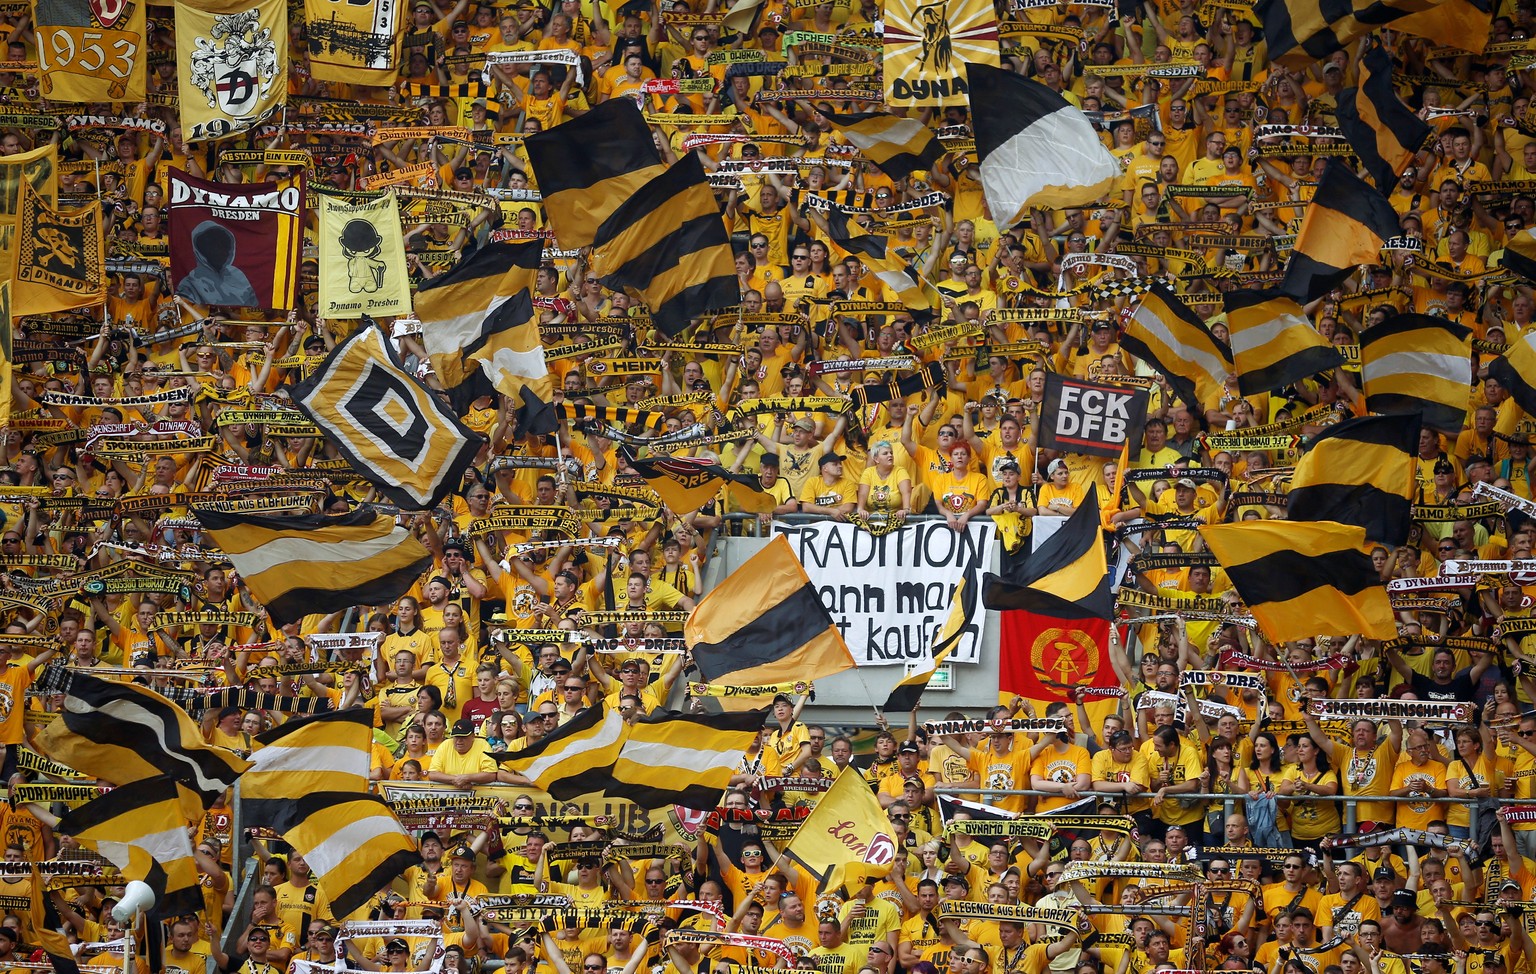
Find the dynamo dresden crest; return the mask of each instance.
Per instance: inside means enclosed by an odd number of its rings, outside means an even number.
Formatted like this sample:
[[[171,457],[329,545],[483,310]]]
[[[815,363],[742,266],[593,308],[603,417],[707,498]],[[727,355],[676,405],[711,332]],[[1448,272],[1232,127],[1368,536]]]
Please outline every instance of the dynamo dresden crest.
[[[211,31],[212,39],[200,37],[195,40],[196,49],[190,55],[191,83],[206,95],[209,106],[233,118],[243,118],[253,114],[264,103],[278,79],[278,50],[270,30],[260,26],[258,10],[252,9],[235,14],[215,16]]]

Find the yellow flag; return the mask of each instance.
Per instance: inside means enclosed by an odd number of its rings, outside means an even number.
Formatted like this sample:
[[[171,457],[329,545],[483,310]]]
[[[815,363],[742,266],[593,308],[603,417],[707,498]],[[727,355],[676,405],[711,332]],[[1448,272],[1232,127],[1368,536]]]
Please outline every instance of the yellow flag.
[[[14,254],[12,293],[13,313],[18,317],[100,306],[107,301],[107,279],[104,266],[103,224],[100,200],[68,212],[56,210],[40,200],[27,182],[21,185],[22,204]]]
[[[318,317],[350,319],[408,314],[412,307],[397,200],[391,193],[374,200],[342,198],[322,193],[318,194],[320,271]]]
[[[360,85],[392,86],[398,79],[397,53],[401,11],[409,7],[394,0],[352,0],[341,5],[332,0],[306,0],[304,6],[311,75],[318,80]]]
[[[45,98],[57,102],[140,102],[146,97],[145,36],[147,3],[137,2],[121,3],[93,1],[71,5],[50,0],[34,0],[33,7],[38,59],[38,88]]]
[[[893,0],[885,5],[884,70],[887,103],[900,107],[969,105],[966,65],[967,61],[998,67],[1001,61],[995,8],[989,0]]]
[[[804,821],[784,851],[793,860],[817,878],[821,889],[830,891],[841,887],[847,882],[886,876],[899,853],[893,829],[868,784],[858,772],[850,768],[843,771]]]
[[[209,141],[233,137],[256,127],[279,109],[287,99],[288,37],[287,0],[178,0],[174,3],[180,114],[186,141]]]
[[[50,144],[37,149],[0,158],[0,253],[11,253],[15,240],[15,233],[21,202],[21,188],[24,181],[28,184],[38,200],[49,206],[56,206],[58,170],[56,145]],[[12,272],[12,259],[0,259],[0,279],[9,280]]]

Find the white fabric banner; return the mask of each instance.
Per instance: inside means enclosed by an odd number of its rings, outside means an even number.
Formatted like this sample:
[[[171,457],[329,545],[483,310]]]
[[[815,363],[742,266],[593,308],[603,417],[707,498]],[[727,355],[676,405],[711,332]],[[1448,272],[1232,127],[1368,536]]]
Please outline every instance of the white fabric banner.
[[[990,521],[971,522],[964,533],[956,533],[941,519],[914,522],[880,538],[852,524],[830,521],[805,524],[774,523],[774,530],[785,535],[839,628],[858,666],[896,666],[927,660],[932,638],[948,617],[955,587],[971,565],[975,565],[977,584],[990,565],[997,532]],[[976,610],[949,661],[977,664],[988,613],[980,609]]]

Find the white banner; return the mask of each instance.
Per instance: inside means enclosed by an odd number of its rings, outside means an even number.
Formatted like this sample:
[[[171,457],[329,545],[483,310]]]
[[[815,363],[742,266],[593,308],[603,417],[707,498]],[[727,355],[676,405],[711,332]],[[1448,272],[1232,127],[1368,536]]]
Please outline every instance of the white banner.
[[[975,564],[977,583],[989,565],[996,535],[992,522],[971,522],[964,533],[956,533],[943,520],[916,521],[880,538],[852,524],[829,521],[806,524],[774,523],[775,531],[784,534],[841,631],[858,666],[895,666],[926,660],[930,642],[949,614],[955,588],[969,566]],[[977,664],[988,613],[978,608],[949,659],[954,663]]]

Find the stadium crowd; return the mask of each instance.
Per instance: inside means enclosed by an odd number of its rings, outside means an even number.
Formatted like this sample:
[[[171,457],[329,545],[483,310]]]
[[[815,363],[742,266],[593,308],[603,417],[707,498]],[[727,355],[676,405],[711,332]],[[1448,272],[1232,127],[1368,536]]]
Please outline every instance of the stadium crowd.
[[[1530,32],[1529,4],[1495,6],[1486,57],[1382,30],[1406,100],[1436,131],[1389,195],[1402,235],[1341,288],[1304,308],[1318,334],[1350,355],[1344,367],[1268,393],[1180,402],[1168,377],[1119,347],[1119,329],[1138,299],[1115,284],[1168,274],[1225,339],[1220,292],[1277,276],[1328,155],[1300,126],[1335,126],[1341,93],[1358,81],[1363,42],[1296,72],[1270,63],[1258,19],[1243,1],[1010,5],[1002,61],[1092,115],[1125,174],[1101,202],[995,223],[980,185],[964,100],[908,113],[954,146],[928,169],[894,180],[858,153],[830,116],[872,106],[823,96],[823,78],[794,78],[799,98],[768,95],[764,75],[730,73],[720,51],[840,66],[784,44],[795,31],[866,41],[882,28],[881,3],[763,1],[750,31],[737,34],[708,4],[416,0],[402,41],[400,83],[441,95],[314,80],[302,19],[293,18],[285,125],[252,149],[310,148],[310,179],[340,190],[426,162],[436,188],[492,195],[450,222],[406,222],[407,261],[417,284],[444,274],[473,245],[550,236],[521,142],[614,98],[713,122],[653,126],[662,156],[703,155],[734,244],[742,308],[700,322],[690,340],[659,343],[635,298],[602,287],[588,255],[554,251],[533,295],[541,327],[561,342],[597,340],[628,320],[617,348],[550,361],[556,402],[604,412],[627,437],[566,417],[553,435],[527,435],[506,396],[478,399],[462,417],[485,447],[443,508],[400,516],[433,555],[432,569],[389,605],[319,605],[301,622],[275,626],[186,510],[223,464],[303,472],[340,455],[331,441],[217,419],[224,409],[275,409],[356,323],[314,317],[318,257],[306,249],[298,314],[200,304],[174,292],[166,270],[168,168],[230,184],[289,178],[297,165],[223,161],[219,144],[190,143],[167,100],[90,110],[163,121],[163,132],[60,128],[60,199],[109,201],[113,286],[104,310],[16,322],[15,339],[53,348],[12,357],[13,405],[0,473],[0,539],[8,660],[0,674],[0,737],[10,784],[69,780],[28,756],[61,669],[173,687],[182,678],[373,712],[375,783],[461,791],[476,809],[408,822],[422,857],[354,915],[336,916],[304,859],[270,834],[254,836],[258,884],[240,896],[239,833],[226,798],[192,827],[206,905],[132,947],[140,969],[269,974],[338,965],[369,971],[692,974],[783,966],[839,974],[1129,974],[1171,970],[1320,974],[1512,974],[1536,970],[1536,629],[1504,628],[1532,616],[1531,575],[1486,576],[1397,613],[1400,641],[1327,637],[1276,645],[1249,625],[1222,568],[1175,562],[1202,549],[1197,531],[1146,529],[1164,515],[1205,522],[1281,518],[1297,444],[1249,450],[1242,434],[1308,436],[1365,411],[1356,349],[1365,330],[1402,311],[1428,312],[1472,329],[1475,380],[1459,436],[1424,430],[1417,448],[1420,505],[1470,513],[1417,520],[1406,544],[1373,552],[1381,579],[1429,579],[1450,559],[1531,559],[1536,525],[1517,508],[1487,512],[1480,483],[1532,501],[1530,419],[1485,364],[1533,326],[1536,292],[1502,267],[1504,247],[1536,225],[1536,135],[1527,58],[1506,51]],[[1009,554],[1027,559],[1037,526],[1072,514],[1096,495],[1107,545],[1173,557],[1118,584],[1166,600],[1225,599],[1226,613],[1176,612],[1119,624],[1109,653],[1124,694],[1004,699],[975,733],[929,733],[912,711],[861,729],[804,722],[805,693],[774,696],[767,726],[710,818],[651,812],[686,856],[629,860],[614,824],[567,812],[492,754],[530,748],[592,706],[634,719],[689,706],[677,611],[695,608],[718,538],[771,533],[775,517],[829,518],[883,531],[908,518],[992,519]],[[782,852],[794,821],[850,765],[876,795],[896,847],[889,873],[828,888]],[[751,416],[747,430],[680,451],[754,478],[773,504],[744,508],[729,489],[691,509],[604,515],[648,491],[631,442],[719,423],[734,405],[781,396],[787,405]],[[1049,372],[1150,390],[1146,427],[1122,463],[1035,446]],[[919,310],[839,313],[835,302],[891,302],[891,290],[832,239],[812,194],[853,202],[942,296],[932,319]],[[54,896],[82,964],[123,966],[115,889],[80,884]],[[89,859],[46,808],[20,801],[3,813],[6,863]],[[399,107],[421,136],[371,145],[309,124],[305,105]],[[1316,718],[1311,703],[1329,698],[1469,702],[1464,722]],[[595,547],[530,529],[471,532],[472,522],[526,504],[596,513]],[[0,874],[0,970],[40,962],[24,876]],[[289,714],[263,706],[198,712],[207,744],[248,756]],[[0,8],[9,48],[0,87],[36,92],[36,42],[28,14]],[[851,389],[936,362],[943,377],[908,396],[852,408]],[[169,8],[152,4],[150,93],[178,88]],[[70,585],[73,575],[115,566],[169,567],[186,586],[154,584]],[[369,482],[332,476],[317,509],[338,512],[382,499]],[[51,136],[0,117],[0,157],[33,149]],[[423,344],[404,319],[393,330],[405,366],[433,382]],[[574,52],[581,70],[561,59],[482,65],[488,52]],[[421,927],[347,933],[363,921],[437,921],[442,954]],[[612,630],[585,617],[609,609],[662,614]],[[227,611],[230,623],[157,624],[157,615]],[[1011,718],[1064,718],[1065,733],[1012,731]],[[664,410],[659,428],[627,423],[620,408]],[[966,821],[1047,822],[969,835]],[[1216,670],[1250,676],[1223,686],[1184,677]],[[195,390],[191,403],[141,400],[177,387]],[[1066,302],[1082,315],[1009,316]],[[80,406],[41,403],[43,392],[91,397]],[[378,633],[342,644],[315,636]],[[180,453],[178,436],[212,441]]]

